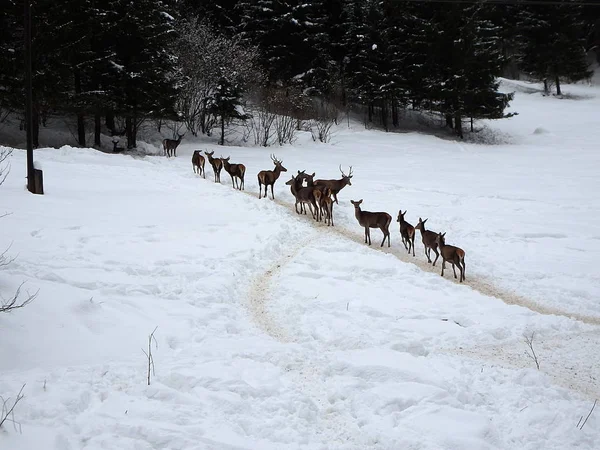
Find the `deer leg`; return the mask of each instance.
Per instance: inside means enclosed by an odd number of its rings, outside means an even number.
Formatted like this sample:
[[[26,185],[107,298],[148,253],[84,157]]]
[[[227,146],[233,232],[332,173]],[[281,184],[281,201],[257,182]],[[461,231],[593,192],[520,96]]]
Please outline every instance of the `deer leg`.
[[[455,264],[456,263],[452,262],[452,266],[454,275],[454,278],[457,279],[457,277],[455,269]],[[462,275],[461,276],[462,278]]]
[[[260,178],[259,181],[259,199],[261,199],[262,191],[262,183],[260,182]]]
[[[439,257],[439,254],[437,250],[437,247],[432,247],[432,249],[436,255],[436,257],[434,261],[433,260],[433,265],[434,267]]]
[[[273,190],[274,182],[271,186],[272,196],[273,201],[274,199],[274,194]]]
[[[414,233],[411,240],[412,252],[414,258],[415,256],[415,252],[414,237]]]
[[[462,281],[462,280],[466,280],[465,276],[466,268],[464,258],[462,260],[462,267],[461,274],[462,278],[461,283]]]
[[[367,226],[366,229],[368,237],[368,245],[371,245],[372,244],[370,234],[370,227]]]
[[[428,260],[428,263],[431,263],[430,255],[430,251],[429,247],[425,246],[425,254]]]
[[[335,203],[338,204],[339,204],[336,193],[332,193],[335,200]]]
[[[444,274],[445,264],[445,260],[443,258],[442,265],[441,275],[443,278]]]
[[[387,236],[386,233],[386,232],[382,227],[381,230],[383,234],[383,239],[381,245],[381,247],[383,247]]]
[[[367,238],[367,229],[365,226],[365,244],[366,244],[368,243]]]

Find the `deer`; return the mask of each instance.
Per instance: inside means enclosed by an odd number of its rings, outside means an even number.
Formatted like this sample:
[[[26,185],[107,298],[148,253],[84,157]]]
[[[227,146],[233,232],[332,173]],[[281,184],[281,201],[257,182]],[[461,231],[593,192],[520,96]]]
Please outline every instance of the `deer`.
[[[192,160],[192,164],[194,172],[195,173],[197,173],[205,178],[205,172],[204,168],[205,164],[205,159],[202,155],[200,150],[195,150],[193,153]]]
[[[307,179],[308,184],[312,184],[315,174],[308,175],[303,172],[298,171],[298,175],[296,177],[292,176],[290,180],[284,184],[290,185],[291,191],[295,198],[295,209],[297,214],[306,213],[305,209],[303,209],[303,205],[308,204],[310,210],[313,217],[318,220],[319,215],[318,212],[317,201],[315,197],[316,190],[313,186],[304,187],[302,186],[304,179]],[[298,203],[301,207],[298,213]]]
[[[179,138],[177,140],[169,139],[165,139],[162,141],[164,153],[164,155],[168,157],[172,156],[176,157],[176,150],[181,141],[185,134],[186,133],[182,134],[178,134]]]
[[[409,254],[411,253],[411,249],[412,247],[413,258],[415,255],[414,250],[415,228],[409,223],[405,221],[404,217],[408,211],[406,209],[403,214],[401,208],[398,214],[397,221],[400,225],[400,232],[403,243]]]
[[[450,245],[445,245],[445,238],[446,232],[436,235],[436,242],[440,250],[442,258],[442,265],[441,276],[444,276],[445,263],[448,262],[452,265],[455,280],[457,278],[455,266],[459,266],[460,276],[460,282],[462,283],[465,278],[465,273],[466,269],[465,264],[465,252],[460,248]]]
[[[425,224],[428,219],[423,220],[419,217],[419,221],[415,229],[419,229],[421,233],[422,241],[424,245],[425,251],[428,260],[428,264],[432,262],[430,256],[431,251],[432,249],[437,256],[433,262],[433,266],[435,266],[437,259],[438,261],[439,254],[437,250],[438,245],[436,240],[438,233],[425,229]]]
[[[360,200],[356,201],[351,200],[351,202],[354,206],[355,210],[355,215],[360,225],[365,228],[365,242],[366,244],[368,239],[368,245],[371,245],[370,228],[379,228],[382,232],[384,236],[381,245],[382,248],[386,239],[388,240],[388,247],[391,247],[390,238],[389,226],[392,220],[392,216],[385,212],[376,212],[362,211],[360,207],[364,199]]]
[[[230,176],[232,180],[232,186],[240,190],[244,190],[244,180],[245,172],[246,168],[244,164],[229,164],[230,157],[224,158],[221,157],[222,163],[225,170]],[[238,188],[238,177],[240,181]]]
[[[273,186],[279,177],[282,172],[287,172],[287,169],[283,166],[282,161],[277,159],[274,155],[271,155],[271,159],[275,166],[274,170],[263,170],[258,173],[259,191],[259,200],[261,197],[262,189],[262,185],[266,186],[265,187],[265,193],[264,197],[268,198],[267,190],[268,186],[271,186],[272,198],[274,200]]]
[[[125,151],[125,148],[123,147],[118,147],[119,140],[112,140],[113,144],[113,153],[117,153]]]
[[[333,219],[333,205],[332,192],[330,188],[326,187],[323,192],[321,199],[323,206],[322,212],[325,217],[325,221],[328,226],[334,226]]]
[[[329,180],[324,180],[320,179],[313,181],[316,186],[328,187],[330,188],[336,204],[339,204],[337,197],[337,193],[346,186],[351,186],[352,170],[352,165],[347,176],[343,171],[340,164],[339,169],[342,175],[342,178],[338,180],[333,179]]]
[[[220,184],[220,173],[222,169],[223,165],[222,160],[219,158],[213,158],[214,151],[210,152],[206,151],[204,152],[207,157],[209,162],[213,169],[214,175],[214,181],[215,183],[219,182]]]

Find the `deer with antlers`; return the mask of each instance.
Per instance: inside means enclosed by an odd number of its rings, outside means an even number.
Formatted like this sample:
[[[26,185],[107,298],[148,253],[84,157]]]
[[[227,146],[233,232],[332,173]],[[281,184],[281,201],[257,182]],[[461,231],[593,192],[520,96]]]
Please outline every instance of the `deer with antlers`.
[[[442,265],[441,276],[444,276],[445,263],[448,262],[452,265],[455,280],[457,278],[455,266],[458,266],[460,273],[460,282],[462,283],[465,278],[465,273],[466,269],[465,264],[465,252],[460,248],[450,245],[446,245],[445,238],[446,232],[437,235],[436,242],[439,247],[442,257]]]
[[[205,164],[205,159],[202,155],[200,150],[195,150],[193,153],[192,160],[192,164],[194,172],[195,173],[197,173],[205,178],[205,172],[204,168]]]
[[[337,195],[346,185],[351,186],[352,171],[352,167],[351,165],[347,176],[343,171],[340,164],[339,169],[342,175],[342,178],[338,180],[333,179],[329,180],[323,180],[319,179],[314,181],[315,186],[328,187],[331,191],[335,201],[335,203],[339,204],[337,197]]]
[[[419,217],[419,221],[415,229],[419,229],[421,233],[422,241],[424,245],[426,255],[429,263],[432,263],[430,256],[432,249],[437,256],[433,262],[433,267],[438,259],[439,255],[437,250],[438,246],[436,240],[438,233],[425,229],[425,224],[428,219],[423,220]]]
[[[125,151],[125,147],[119,147],[118,145],[119,141],[117,140],[112,140],[113,144],[113,153],[118,153],[123,152]]]
[[[390,238],[389,226],[392,220],[392,216],[385,212],[376,212],[362,211],[360,206],[363,201],[362,199],[358,201],[351,200],[351,202],[354,206],[355,210],[355,215],[360,225],[364,227],[365,231],[365,243],[371,246],[370,228],[379,228],[382,232],[384,236],[381,245],[382,248],[386,239],[388,240],[388,247],[391,247]]]
[[[179,136],[177,140],[169,139],[165,139],[162,141],[164,153],[164,155],[168,157],[172,156],[176,157],[176,150],[185,134],[184,132],[184,134],[180,134],[177,136]]]
[[[414,250],[415,228],[409,223],[405,221],[404,217],[407,212],[406,209],[403,214],[401,208],[398,214],[397,221],[400,225],[400,232],[403,243],[409,254],[411,253],[411,249],[412,247],[413,258],[415,255]]]
[[[244,180],[245,172],[246,168],[244,164],[233,164],[229,163],[230,157],[224,158],[221,157],[222,163],[225,170],[230,176],[232,180],[232,186],[237,189],[244,190]],[[240,180],[238,188],[238,179]]]
[[[204,152],[207,157],[209,162],[212,167],[214,174],[214,181],[215,183],[219,182],[220,184],[220,175],[223,165],[223,161],[219,158],[213,158],[214,151],[210,152],[206,151]]]
[[[268,186],[271,186],[272,198],[274,199],[273,187],[282,172],[287,172],[287,169],[282,165],[282,161],[277,159],[274,155],[271,155],[271,159],[275,166],[274,170],[263,170],[258,173],[259,191],[259,199],[261,198],[262,190],[262,186],[265,185],[265,193],[264,197],[267,198],[268,196],[267,192]]]

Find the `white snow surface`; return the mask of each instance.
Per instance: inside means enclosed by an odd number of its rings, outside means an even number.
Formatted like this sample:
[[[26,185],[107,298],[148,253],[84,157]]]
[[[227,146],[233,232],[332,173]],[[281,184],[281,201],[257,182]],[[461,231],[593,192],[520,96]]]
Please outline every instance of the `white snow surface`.
[[[1,450],[193,449],[412,449],[427,450],[546,449],[597,449],[600,438],[600,411],[595,411],[581,430],[575,427],[599,396],[600,284],[596,262],[600,254],[599,87],[566,85],[564,98],[542,96],[536,84],[503,81],[503,89],[517,92],[512,108],[519,116],[491,123],[478,136],[494,144],[463,142],[412,131],[385,134],[353,123],[338,126],[330,144],[315,144],[305,132],[294,146],[277,148],[219,147],[212,142],[183,139],[177,158],[129,156],[68,147],[36,150],[35,157],[44,167],[45,196],[29,195],[24,186],[25,152],[14,149],[10,173],[0,192],[1,227],[0,247],[17,258],[0,272],[0,293],[7,299],[23,281],[30,292],[39,291],[38,299],[23,309],[0,315],[0,396],[13,398],[24,383],[24,395],[13,415],[21,430],[8,421],[0,430]],[[298,170],[316,171],[317,178],[339,178],[338,166],[353,166],[352,184],[340,192],[333,229],[296,214],[285,181]],[[408,209],[406,219],[414,225],[421,216],[433,231],[447,231],[447,241],[466,250],[466,284],[457,284],[449,267],[444,278],[426,262],[418,232],[414,259],[401,245],[396,218],[399,208]],[[205,180],[193,173],[190,158],[195,149],[209,149],[246,165],[246,192],[235,191],[225,170],[218,185],[207,162]],[[393,216],[392,249],[380,249],[381,232],[372,229],[373,246],[366,246],[349,200],[364,199],[363,210],[387,211]],[[275,200],[257,198],[256,172],[273,167],[269,154],[274,152],[288,170],[275,185]],[[147,386],[147,338],[156,326],[155,373]],[[523,334],[533,335],[540,371],[527,355]]]

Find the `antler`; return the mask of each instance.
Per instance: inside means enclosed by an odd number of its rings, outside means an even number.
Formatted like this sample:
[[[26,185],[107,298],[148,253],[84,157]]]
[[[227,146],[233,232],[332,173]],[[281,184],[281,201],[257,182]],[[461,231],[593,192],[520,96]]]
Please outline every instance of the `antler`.
[[[274,163],[277,164],[282,164],[282,161],[277,159],[274,155],[275,154],[271,154],[271,158]]]
[[[343,171],[341,167],[341,163],[339,166],[339,169],[343,177],[344,177],[346,176]]]
[[[351,178],[352,176],[352,166],[350,166],[349,171],[348,177]]]

